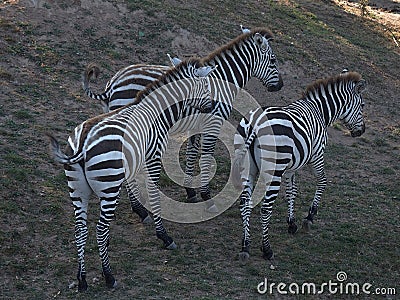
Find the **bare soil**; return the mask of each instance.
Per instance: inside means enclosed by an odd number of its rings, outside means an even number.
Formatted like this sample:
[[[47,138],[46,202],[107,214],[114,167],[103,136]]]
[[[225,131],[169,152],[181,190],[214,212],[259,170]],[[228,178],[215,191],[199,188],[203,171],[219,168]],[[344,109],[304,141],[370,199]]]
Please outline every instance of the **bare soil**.
[[[337,74],[345,67],[360,72],[370,85],[366,97],[367,132],[359,139],[352,139],[340,124],[331,129],[327,157],[327,171],[330,185],[324,197],[321,213],[314,234],[289,238],[286,233],[284,201],[277,205],[273,242],[278,253],[278,270],[271,274],[257,251],[259,233],[255,233],[251,265],[242,268],[234,258],[240,248],[241,230],[237,206],[207,223],[183,225],[167,222],[167,228],[181,247],[176,254],[165,253],[155,237],[153,228],[144,226],[130,213],[127,201],[122,201],[112,228],[111,256],[120,286],[114,291],[107,291],[99,272],[99,262],[94,235],[94,225],[98,212],[97,199],[92,200],[90,236],[87,253],[91,292],[80,297],[107,299],[195,299],[247,299],[259,297],[255,289],[266,273],[276,280],[326,280],[334,277],[341,267],[353,275],[353,279],[396,286],[400,294],[398,282],[400,266],[398,249],[400,230],[398,222],[400,191],[400,47],[400,1],[369,1],[366,16],[361,17],[358,1],[326,1],[292,0],[235,2],[193,1],[158,1],[76,0],[8,0],[0,2],[0,239],[0,294],[3,299],[72,299],[77,297],[74,284],[77,264],[73,233],[73,214],[61,166],[54,164],[47,153],[48,143],[43,133],[50,130],[64,142],[75,125],[101,112],[101,106],[84,95],[81,86],[81,74],[87,64],[94,61],[101,66],[103,74],[91,87],[100,92],[114,73],[124,66],[136,63],[168,64],[167,53],[183,57],[205,55],[239,34],[239,25],[270,27],[276,38],[272,45],[279,60],[285,86],[281,92],[270,93],[255,79],[245,89],[262,105],[285,105],[297,99],[305,87],[316,79]],[[306,170],[301,175],[300,196],[298,218],[306,211],[314,186],[312,175]],[[226,174],[218,174],[213,183],[214,192],[222,185]],[[166,191],[184,198],[182,189],[165,186]],[[227,154],[221,146],[216,153],[222,157]],[[254,222],[254,232],[259,231],[259,225]]]

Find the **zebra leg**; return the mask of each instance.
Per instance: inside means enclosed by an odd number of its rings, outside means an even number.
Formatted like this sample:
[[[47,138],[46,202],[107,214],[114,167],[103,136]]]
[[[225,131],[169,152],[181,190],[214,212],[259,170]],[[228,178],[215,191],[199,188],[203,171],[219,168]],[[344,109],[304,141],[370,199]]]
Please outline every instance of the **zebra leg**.
[[[140,217],[142,223],[144,224],[148,224],[152,223],[152,220],[147,210],[142,204],[139,199],[140,199],[140,192],[135,179],[129,181],[125,181],[125,186],[127,191],[131,206],[132,212],[136,214]]]
[[[217,140],[217,132],[216,135],[212,134],[204,134],[202,140],[200,161],[201,179],[201,186],[200,190],[203,201],[207,201],[211,199],[211,193],[209,184],[210,180],[211,165],[213,158],[215,147]],[[212,199],[207,206],[207,211],[212,212],[218,212],[218,208]]]
[[[68,179],[68,185],[70,192],[70,196],[74,208],[75,220],[75,239],[78,255],[78,270],[77,274],[78,284],[78,292],[86,291],[88,287],[86,279],[86,273],[84,257],[85,255],[85,247],[88,235],[87,220],[87,215],[89,199],[92,191],[85,178],[84,173],[80,165],[64,165],[66,175]]]
[[[293,234],[297,232],[298,228],[295,222],[294,209],[294,201],[296,197],[297,193],[297,186],[295,180],[295,173],[293,172],[287,172],[286,175],[286,197],[288,204],[288,215],[287,222],[289,226],[288,227],[288,233]]]
[[[250,238],[250,217],[252,208],[251,207],[251,189],[247,186],[242,192],[240,198],[240,204],[239,206],[242,219],[243,226],[243,230],[242,247],[240,254],[239,252],[239,257],[240,261],[244,263],[248,261],[249,255],[249,251],[251,239]]]
[[[263,240],[261,249],[263,253],[263,258],[270,260],[274,259],[273,258],[273,252],[270,245],[269,238],[269,226],[270,218],[272,214],[272,211],[273,205],[277,196],[277,195],[270,196],[266,195],[263,201],[261,208],[261,212],[262,232],[262,236]]]
[[[325,173],[323,166],[323,160],[321,159],[317,161],[312,163],[313,170],[318,182],[317,184],[317,188],[311,205],[307,216],[304,220],[303,223],[303,228],[305,231],[309,231],[314,217],[317,213],[319,202],[323,193],[324,192],[326,187],[327,181]]]
[[[239,254],[239,258],[242,262],[246,262],[250,256],[250,241],[251,243],[250,234],[250,217],[252,208],[251,195],[251,186],[246,185],[240,196],[240,202],[239,206],[240,210],[240,215],[242,216],[243,228],[242,249]]]
[[[266,191],[261,207],[261,212],[262,234],[262,247],[261,249],[263,253],[263,258],[270,260],[274,259],[273,258],[273,252],[270,245],[269,238],[269,224],[272,213],[273,205],[278,195],[280,187],[281,179],[282,179],[283,171],[278,171],[276,170],[273,176],[267,175],[270,179],[265,181],[267,184]]]
[[[251,198],[254,186],[254,180],[256,177],[257,169],[253,161],[250,159],[250,165],[248,178],[242,178],[243,182],[243,188],[242,192],[240,196],[240,204],[239,206],[242,220],[243,228],[242,248],[239,254],[239,258],[242,263],[244,263],[248,260],[249,256],[249,251],[251,239],[250,238],[250,217],[252,210],[252,203]]]
[[[83,201],[83,199],[75,199],[72,204],[76,207],[75,210],[75,217],[76,221],[75,226],[75,238],[76,244],[78,251],[78,270],[77,274],[78,284],[78,292],[86,291],[88,287],[86,279],[86,271],[85,267],[84,258],[85,247],[87,239],[88,234],[87,221],[86,216],[79,217],[79,215],[87,214],[83,211],[87,210],[87,205],[88,201]],[[79,205],[79,209],[77,208]],[[86,202],[86,204],[83,203]],[[86,208],[83,207],[86,206]]]
[[[199,151],[201,136],[199,133],[190,137],[187,142],[186,157],[186,163],[185,172],[184,185],[186,190],[187,196],[187,202],[194,203],[198,202],[197,199],[196,192],[192,185],[193,176],[194,172],[194,168],[197,158]]]
[[[117,282],[112,274],[109,259],[108,249],[109,243],[109,227],[110,223],[114,217],[114,213],[119,199],[119,195],[110,198],[102,197],[100,199],[100,204],[101,208],[100,217],[96,229],[96,233],[99,252],[102,264],[103,275],[105,279],[107,287],[111,288],[115,288],[117,286]]]
[[[158,185],[161,169],[161,161],[158,157],[146,162],[145,168],[147,179],[147,185],[149,200],[152,210],[155,224],[156,228],[156,236],[163,241],[164,245],[166,249],[171,250],[178,248],[172,238],[168,235],[166,230],[163,224],[161,216],[161,212],[160,193]]]
[[[206,210],[213,213],[218,212],[218,208],[214,202],[211,198],[210,187],[209,188],[211,165],[213,158],[214,152],[219,133],[224,120],[225,119],[217,115],[211,114],[213,115],[205,115],[202,121],[202,126],[201,130],[202,134],[201,147],[200,166],[201,178],[201,186],[200,190],[202,199],[204,201],[208,201]]]
[[[209,201],[206,210],[214,213],[219,211],[218,207],[216,205],[212,199],[211,201],[211,193],[209,185],[210,178],[211,164],[213,160],[213,154],[209,153],[205,154],[202,154],[200,158],[201,180],[201,186],[200,190],[201,194],[201,197],[203,201]]]

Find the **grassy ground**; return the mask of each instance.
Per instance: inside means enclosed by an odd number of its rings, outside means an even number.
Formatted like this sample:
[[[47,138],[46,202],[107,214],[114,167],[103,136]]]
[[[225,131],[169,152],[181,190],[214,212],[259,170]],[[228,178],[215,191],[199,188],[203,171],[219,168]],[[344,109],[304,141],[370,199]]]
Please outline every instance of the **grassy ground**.
[[[269,283],[298,283],[311,282],[320,285],[331,280],[337,282],[336,276],[339,271],[347,272],[348,282],[369,283],[374,287],[393,287],[400,293],[399,215],[400,209],[400,120],[398,96],[400,92],[400,53],[389,32],[373,19],[350,14],[330,1],[242,1],[187,1],[183,3],[151,1],[41,1],[38,8],[32,8],[30,1],[1,1],[0,6],[0,162],[0,252],[0,294],[3,299],[190,299],[245,299],[286,298],[276,291],[271,295],[257,294],[257,285],[267,277]],[[276,258],[274,271],[261,257],[260,242],[259,210],[255,209],[252,218],[253,240],[250,262],[242,267],[237,259],[241,238],[241,224],[237,204],[216,218],[199,224],[180,224],[166,222],[167,228],[178,244],[178,251],[164,251],[155,236],[153,227],[140,224],[137,217],[132,215],[124,194],[111,230],[110,252],[113,269],[119,285],[115,290],[107,290],[101,277],[94,231],[98,212],[98,200],[92,199],[90,209],[90,231],[86,257],[90,290],[81,296],[74,287],[68,288],[74,282],[77,268],[73,216],[62,167],[53,163],[47,152],[47,141],[42,134],[47,131],[54,132],[63,142],[77,124],[101,112],[99,104],[88,100],[81,91],[80,74],[89,61],[99,62],[104,74],[93,88],[102,89],[106,81],[121,67],[138,62],[167,63],[165,52],[181,55],[198,52],[202,55],[236,36],[239,24],[270,27],[276,37],[273,47],[281,64],[285,86],[280,93],[268,94],[258,82],[251,82],[247,90],[262,104],[284,104],[294,100],[302,89],[315,79],[339,73],[344,66],[361,73],[371,85],[366,96],[367,133],[359,139],[351,139],[338,124],[329,131],[331,136],[326,155],[326,167],[329,183],[321,203],[321,207],[311,232],[288,236],[286,225],[286,205],[281,197],[277,202],[271,225],[271,239]],[[315,182],[307,168],[299,174],[299,196],[295,205],[298,219],[304,216],[314,191]],[[218,148],[219,171],[211,184],[215,193],[223,183],[229,164],[222,146]],[[340,298],[326,293],[321,298]],[[310,297],[299,295],[292,298],[305,299]],[[163,188],[169,190],[167,179]],[[176,37],[186,37],[179,43]],[[372,295],[378,300],[386,297]]]

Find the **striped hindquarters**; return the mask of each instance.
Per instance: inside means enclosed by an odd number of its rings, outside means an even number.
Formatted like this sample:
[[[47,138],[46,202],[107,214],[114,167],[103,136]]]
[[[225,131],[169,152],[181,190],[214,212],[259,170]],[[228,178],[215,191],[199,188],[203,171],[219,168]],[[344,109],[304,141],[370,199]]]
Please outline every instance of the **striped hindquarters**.
[[[308,122],[302,122],[301,118],[295,114],[283,108],[269,108],[264,111],[260,108],[249,113],[247,120],[243,118],[238,126],[234,139],[235,147],[235,157],[234,166],[236,169],[234,174],[235,186],[240,187],[240,173],[245,169],[242,166],[244,158],[248,151],[259,171],[263,171],[271,174],[275,171],[297,170],[306,164],[310,160],[312,149],[312,139]]]
[[[167,66],[151,65],[131,65],[117,72],[111,80],[107,84],[106,91],[109,91],[108,108],[108,112],[124,106],[134,101],[138,92],[144,90],[147,86],[155,81],[168,70],[171,68]]]

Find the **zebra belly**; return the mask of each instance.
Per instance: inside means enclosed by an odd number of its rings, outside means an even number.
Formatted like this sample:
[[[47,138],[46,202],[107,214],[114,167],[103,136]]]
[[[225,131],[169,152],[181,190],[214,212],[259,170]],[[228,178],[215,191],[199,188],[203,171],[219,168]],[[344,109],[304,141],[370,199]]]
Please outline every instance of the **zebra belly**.
[[[188,132],[190,135],[195,134],[203,134],[207,133],[216,136],[218,136],[221,125],[224,120],[221,118],[212,114],[204,114],[197,111],[190,111],[190,115],[186,110],[185,113],[187,116],[177,121],[172,127],[169,131],[169,135],[176,135],[182,133]]]

